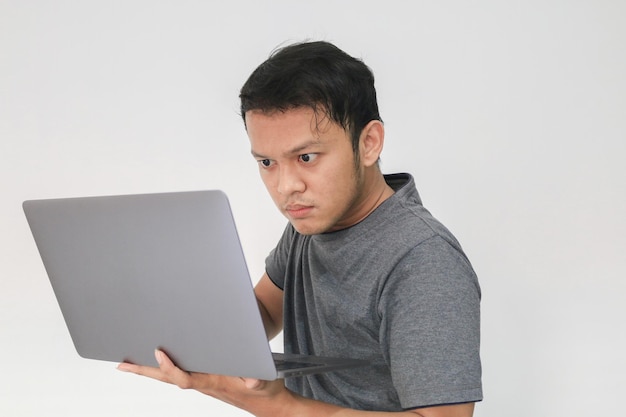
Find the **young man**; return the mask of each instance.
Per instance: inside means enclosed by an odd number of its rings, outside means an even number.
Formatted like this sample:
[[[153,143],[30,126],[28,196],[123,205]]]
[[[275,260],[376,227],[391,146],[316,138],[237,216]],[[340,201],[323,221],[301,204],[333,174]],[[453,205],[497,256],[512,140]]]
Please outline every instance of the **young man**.
[[[278,208],[290,221],[280,241],[266,260],[266,272],[255,289],[268,338],[284,330],[285,352],[369,359],[371,366],[278,381],[264,381],[186,372],[176,367],[162,351],[155,352],[160,368],[120,364],[120,369],[200,391],[244,409],[257,416],[356,416],[365,415],[472,416],[475,402],[482,399],[479,347],[479,283],[457,240],[422,205],[412,178],[409,174],[382,175],[378,163],[384,140],[384,129],[378,111],[373,75],[365,64],[324,41],[291,45],[277,51],[254,71],[241,90],[241,109],[254,157],[258,161],[261,177]]]

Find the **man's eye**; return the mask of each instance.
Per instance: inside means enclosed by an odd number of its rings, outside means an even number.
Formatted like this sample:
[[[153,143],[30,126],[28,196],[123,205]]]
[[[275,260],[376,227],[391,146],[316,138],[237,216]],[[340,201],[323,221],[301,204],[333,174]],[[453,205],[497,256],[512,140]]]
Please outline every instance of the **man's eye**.
[[[312,162],[316,159],[317,155],[318,154],[314,154],[310,153],[311,154],[304,154],[299,156],[300,161],[305,162],[303,163],[308,163]]]
[[[272,165],[272,161],[268,159],[264,159],[262,160],[258,160],[258,162],[262,167],[267,168],[271,166]]]

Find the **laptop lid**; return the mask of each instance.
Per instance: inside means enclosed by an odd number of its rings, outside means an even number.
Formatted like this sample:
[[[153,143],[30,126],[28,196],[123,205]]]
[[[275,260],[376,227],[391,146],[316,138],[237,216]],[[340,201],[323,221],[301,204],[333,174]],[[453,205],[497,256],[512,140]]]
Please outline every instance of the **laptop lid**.
[[[37,200],[24,201],[23,208],[59,305],[78,354],[85,358],[157,366],[153,352],[156,347],[165,351],[179,367],[185,370],[272,380],[277,378],[363,365],[361,361],[318,358],[311,360],[295,358],[300,364],[284,363],[277,371],[264,329],[227,196],[218,190]],[[282,362],[294,358],[276,355]]]

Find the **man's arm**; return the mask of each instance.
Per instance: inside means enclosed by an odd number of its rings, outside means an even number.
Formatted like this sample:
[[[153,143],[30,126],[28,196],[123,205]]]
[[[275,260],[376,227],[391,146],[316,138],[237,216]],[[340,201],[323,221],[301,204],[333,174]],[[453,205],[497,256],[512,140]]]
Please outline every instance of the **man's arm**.
[[[400,412],[382,412],[354,410],[302,397],[286,389],[283,380],[267,381],[226,376],[186,372],[175,366],[173,362],[161,351],[156,351],[155,355],[159,364],[159,368],[148,367],[125,363],[118,365],[119,370],[133,373],[176,385],[182,389],[193,389],[210,396],[245,410],[258,417],[319,417],[323,416],[342,417],[398,417],[402,416],[413,417],[417,416],[426,417],[469,417],[473,415],[474,404],[470,403],[430,407]]]
[[[255,293],[268,339],[269,341],[278,334],[282,330],[283,324],[283,291],[274,284],[266,273],[265,273],[255,287]]]

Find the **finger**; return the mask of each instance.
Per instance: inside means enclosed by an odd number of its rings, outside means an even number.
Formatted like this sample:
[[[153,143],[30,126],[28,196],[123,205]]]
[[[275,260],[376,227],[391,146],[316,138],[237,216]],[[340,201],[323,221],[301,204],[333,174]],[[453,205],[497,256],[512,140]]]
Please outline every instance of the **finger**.
[[[157,368],[146,366],[142,366],[134,364],[128,363],[120,363],[117,367],[118,370],[124,372],[133,373],[138,375],[147,377],[165,382],[168,382],[163,374],[160,369],[161,368]]]
[[[247,389],[254,390],[262,390],[265,385],[265,381],[257,379],[249,378],[242,378],[244,383],[244,385]]]
[[[155,352],[155,357],[160,367],[155,367],[145,366],[128,363],[122,363],[117,366],[117,369],[124,372],[127,372],[178,385],[183,384],[189,384],[186,380],[189,376],[189,374],[179,369],[169,358],[165,353],[157,349]]]
[[[155,352],[155,357],[159,365],[159,369],[161,373],[165,378],[166,381],[176,385],[183,389],[194,388],[192,374],[177,367],[171,359],[162,351],[157,349]]]

